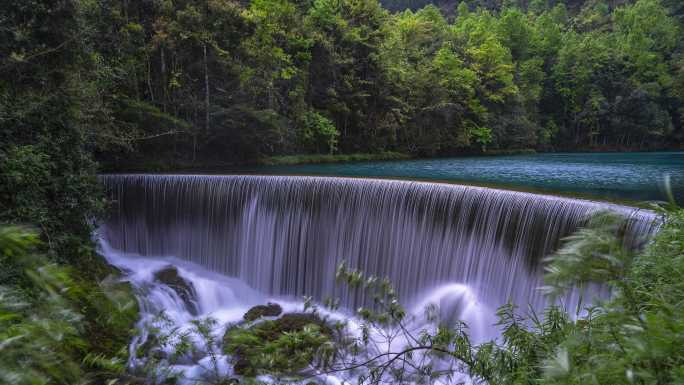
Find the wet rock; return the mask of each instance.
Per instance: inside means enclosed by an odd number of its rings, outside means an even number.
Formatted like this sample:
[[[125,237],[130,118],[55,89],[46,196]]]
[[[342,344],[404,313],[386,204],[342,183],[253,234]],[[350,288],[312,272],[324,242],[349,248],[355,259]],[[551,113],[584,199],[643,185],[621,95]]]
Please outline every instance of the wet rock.
[[[282,308],[280,305],[273,303],[269,303],[266,305],[261,305],[255,306],[250,309],[244,314],[243,319],[246,321],[250,322],[262,317],[268,316],[273,317],[280,315],[282,312]]]
[[[251,377],[264,373],[276,374],[281,373],[295,373],[309,365],[315,356],[315,352],[327,341],[332,340],[333,331],[323,319],[314,313],[287,313],[274,320],[265,320],[247,327],[237,325],[227,329],[223,339],[225,352],[231,355],[234,372],[239,375]],[[288,338],[290,334],[303,331],[306,326],[313,328],[312,333],[307,333],[298,338],[295,346],[291,343],[283,344],[283,338]],[[273,361],[262,359],[267,355],[279,358]]]
[[[318,326],[320,329],[321,333],[329,337],[332,337],[332,331],[325,321],[317,315],[313,313],[288,313],[275,320],[273,328],[270,328],[267,333],[263,333],[264,337],[269,340],[274,340],[284,333],[288,333],[302,331],[305,326],[312,324]]]
[[[165,284],[175,291],[178,296],[182,299],[189,312],[194,316],[199,315],[199,310],[197,306],[197,293],[192,283],[186,280],[179,275],[175,266],[168,266],[154,273],[154,279],[158,282]]]

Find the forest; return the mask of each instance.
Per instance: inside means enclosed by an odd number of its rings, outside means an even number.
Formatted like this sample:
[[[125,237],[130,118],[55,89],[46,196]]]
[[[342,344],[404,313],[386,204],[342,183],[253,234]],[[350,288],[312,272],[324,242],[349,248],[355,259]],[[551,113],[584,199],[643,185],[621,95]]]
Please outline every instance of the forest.
[[[229,354],[248,356],[244,377],[206,377],[192,384],[254,383],[253,375],[278,374],[276,382],[311,381],[313,361],[317,374],[341,371],[331,357],[351,354],[356,384],[423,383],[465,372],[475,384],[684,384],[682,299],[684,295],[684,214],[674,200],[651,207],[659,222],[658,235],[638,250],[625,249],[626,225],[611,217],[563,240],[564,246],[543,260],[545,290],[556,296],[587,282],[603,282],[615,295],[591,307],[582,318],[551,305],[536,316],[504,302],[496,313],[502,338],[479,344],[469,339],[467,324],[435,325],[429,333],[405,336],[411,343],[393,356],[363,361],[358,349],[368,344],[368,333],[401,333],[408,316],[390,282],[342,264],[334,277],[343,285],[372,292],[388,306],[357,311],[365,324],[362,337],[332,341],[344,326],[313,318],[308,296],[300,325],[282,325],[280,318],[246,329],[232,329],[217,341],[211,330],[216,320],[192,320],[193,330],[184,336],[156,334],[132,350],[132,341],[142,338],[141,315],[145,308],[123,268],[113,266],[103,257],[96,230],[119,208],[101,184],[103,173],[221,169],[228,166],[300,161],[422,158],[525,153],[682,150],[684,143],[684,4],[681,0],[1,0],[0,5],[0,384],[184,384],[167,366],[198,354],[189,339],[202,339],[212,363]],[[457,368],[439,372],[422,358],[457,361]],[[508,221],[492,223],[491,235],[526,217],[522,211]],[[142,366],[131,365],[135,355],[147,357]],[[512,236],[503,239],[501,248],[512,247]],[[530,234],[543,231],[530,219]],[[333,299],[324,306],[330,311],[339,310]]]
[[[683,135],[684,61],[681,33],[684,10],[677,0],[605,1],[471,1],[430,4],[391,2],[384,5],[374,0],[144,1],[61,1],[56,3],[16,0],[2,4],[2,143],[19,144],[41,136],[32,121],[46,117],[57,125],[81,125],[78,134],[104,168],[171,168],[253,162],[272,156],[307,154],[399,153],[414,157],[523,151],[636,150],[681,148]]]

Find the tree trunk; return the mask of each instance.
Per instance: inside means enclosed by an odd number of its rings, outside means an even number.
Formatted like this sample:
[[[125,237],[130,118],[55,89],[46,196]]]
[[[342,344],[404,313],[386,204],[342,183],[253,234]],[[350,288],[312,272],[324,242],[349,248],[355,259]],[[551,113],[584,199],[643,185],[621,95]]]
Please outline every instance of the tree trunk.
[[[160,49],[161,68],[162,78],[162,89],[163,93],[162,98],[163,98],[162,103],[164,112],[167,112],[166,106],[167,102],[167,82],[166,73],[165,52],[163,46]]]
[[[204,70],[205,74],[204,78],[205,84],[205,133],[208,133],[209,129],[209,118],[210,100],[209,77],[208,69],[207,50],[207,46],[206,41],[203,45],[204,63]]]
[[[194,164],[196,160],[197,148],[197,129],[194,129],[192,135],[192,163]],[[198,101],[194,100],[193,102],[194,108],[194,117],[193,121],[196,122],[198,121]]]
[[[147,69],[146,78],[148,89],[149,95],[152,102],[154,103],[155,100],[154,95],[151,79],[151,59],[149,55],[147,55]]]

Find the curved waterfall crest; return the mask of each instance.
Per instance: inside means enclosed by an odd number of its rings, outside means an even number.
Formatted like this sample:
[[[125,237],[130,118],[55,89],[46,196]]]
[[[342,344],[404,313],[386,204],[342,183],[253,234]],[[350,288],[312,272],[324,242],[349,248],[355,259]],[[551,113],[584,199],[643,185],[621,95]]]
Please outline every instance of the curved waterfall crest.
[[[362,293],[341,291],[335,287],[335,267],[343,260],[366,273],[390,277],[403,301],[414,304],[428,291],[444,285],[464,284],[482,301],[495,308],[509,300],[538,307],[546,301],[536,289],[541,285],[541,258],[554,250],[563,238],[583,225],[591,213],[607,209],[623,213],[628,219],[626,231],[633,246],[653,231],[654,213],[623,206],[543,195],[478,187],[409,181],[293,176],[163,175],[105,175],[100,177],[115,205],[103,228],[103,234],[114,249],[146,256],[171,256],[187,260],[215,271],[240,278],[259,291],[272,295],[312,295],[317,298],[338,297],[346,307],[352,308],[367,301]],[[572,307],[577,299],[570,295],[565,304]]]

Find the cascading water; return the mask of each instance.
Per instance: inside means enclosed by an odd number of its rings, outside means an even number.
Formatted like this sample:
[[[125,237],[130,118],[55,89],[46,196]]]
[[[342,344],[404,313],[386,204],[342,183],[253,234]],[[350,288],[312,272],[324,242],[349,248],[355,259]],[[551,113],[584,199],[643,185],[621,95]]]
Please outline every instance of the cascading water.
[[[399,181],[306,177],[256,176],[114,175],[101,178],[115,203],[111,217],[105,224],[105,237],[113,248],[148,256],[172,256],[190,261],[214,271],[240,278],[259,291],[272,295],[311,295],[315,298],[339,297],[344,307],[353,308],[364,302],[363,294],[335,290],[334,274],[337,265],[343,260],[366,273],[389,277],[406,303],[415,303],[431,289],[454,283],[467,285],[481,301],[496,307],[510,300],[538,308],[545,303],[537,289],[541,283],[540,258],[554,250],[562,239],[582,225],[590,213],[607,208],[623,212],[629,218],[627,231],[629,241],[635,244],[652,229],[652,214],[624,207],[549,196],[464,186]],[[573,306],[576,299],[568,298],[566,305]]]
[[[454,185],[400,181],[336,178],[272,176],[127,175],[108,175],[101,178],[115,206],[100,230],[103,252],[111,262],[129,272],[129,278],[144,295],[144,322],[164,309],[176,323],[185,324],[198,315],[218,318],[222,325],[239,320],[248,307],[273,299],[293,308],[302,304],[291,300],[308,294],[319,300],[329,297],[340,298],[342,307],[350,310],[371,301],[360,291],[343,290],[335,285],[335,269],[341,261],[368,274],[389,277],[403,302],[419,315],[428,303],[439,305],[444,321],[460,319],[469,324],[475,341],[492,337],[492,310],[508,301],[541,309],[547,302],[537,289],[542,284],[541,258],[554,250],[563,238],[581,227],[592,213],[607,209],[621,213],[627,218],[625,230],[627,246],[638,247],[654,229],[653,213],[616,205],[525,193]],[[154,272],[170,264],[196,288],[197,314],[170,288],[154,279]],[[569,309],[575,309],[580,294],[572,292],[562,302]],[[182,369],[191,374],[203,365],[199,363]]]

